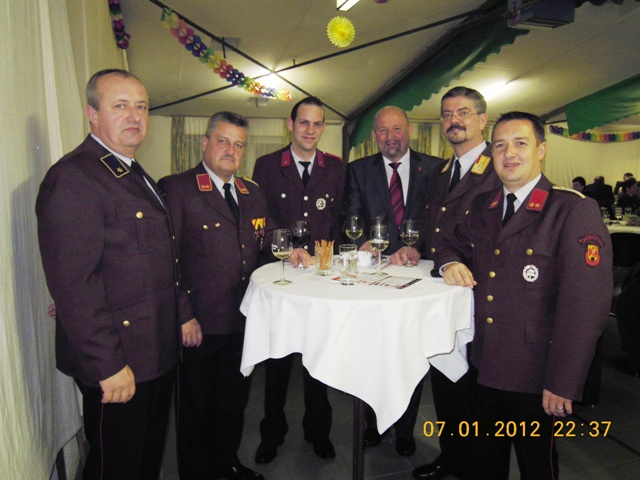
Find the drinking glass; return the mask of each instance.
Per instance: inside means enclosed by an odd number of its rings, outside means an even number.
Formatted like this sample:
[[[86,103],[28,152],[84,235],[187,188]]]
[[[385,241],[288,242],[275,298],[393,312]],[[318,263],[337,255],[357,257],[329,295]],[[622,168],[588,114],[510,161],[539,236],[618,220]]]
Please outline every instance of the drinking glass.
[[[378,223],[371,226],[369,239],[371,247],[374,251],[378,252],[378,266],[377,273],[372,274],[375,276],[385,276],[381,271],[381,252],[388,248],[389,244],[389,236],[388,229],[387,225]]]
[[[364,222],[362,217],[357,215],[352,215],[348,217],[343,226],[343,228],[347,237],[352,240],[354,245],[357,239],[362,236],[364,227]]]
[[[294,248],[303,248],[309,243],[311,234],[309,225],[306,221],[302,220],[296,220],[292,226],[291,232]],[[298,266],[298,269],[304,269],[301,261]]]
[[[618,207],[616,207],[614,211],[615,217],[619,224],[623,217],[623,212],[622,208]]]
[[[281,266],[282,270],[281,279],[274,281],[274,284],[281,285],[286,285],[293,282],[284,279],[284,260],[288,258],[293,252],[293,246],[291,232],[286,229],[276,229],[273,235],[272,244],[272,249],[273,255],[281,261]]]
[[[409,219],[403,221],[400,232],[400,236],[402,241],[409,247],[409,254],[407,262],[403,265],[406,267],[415,267],[411,259],[411,246],[415,244],[418,240],[419,236],[418,226],[416,221]]]

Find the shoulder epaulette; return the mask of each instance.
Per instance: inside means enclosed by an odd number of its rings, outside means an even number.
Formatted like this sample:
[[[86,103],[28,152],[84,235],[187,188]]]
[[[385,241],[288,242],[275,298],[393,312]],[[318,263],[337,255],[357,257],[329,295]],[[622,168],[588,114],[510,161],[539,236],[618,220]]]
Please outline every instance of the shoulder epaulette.
[[[242,179],[242,180],[247,181],[250,183],[255,184],[253,185],[259,186],[257,182],[256,182],[251,178],[247,176],[243,176]]]
[[[110,153],[100,158],[101,162],[105,165],[116,178],[120,178],[129,173],[130,171],[121,160],[111,153]]]
[[[557,185],[553,185],[551,189],[562,191],[569,192],[574,194],[584,199],[587,197],[583,194],[573,189]]]
[[[443,167],[441,171],[441,175],[442,174],[446,173],[449,169],[451,164],[452,164],[454,157],[453,155],[452,157],[447,160]]]

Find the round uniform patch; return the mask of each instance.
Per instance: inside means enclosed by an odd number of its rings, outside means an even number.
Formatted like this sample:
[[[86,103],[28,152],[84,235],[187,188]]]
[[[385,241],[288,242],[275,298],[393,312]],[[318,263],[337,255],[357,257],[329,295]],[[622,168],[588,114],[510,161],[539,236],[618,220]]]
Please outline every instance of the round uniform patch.
[[[534,282],[538,279],[539,273],[538,268],[534,265],[528,265],[524,267],[522,274],[525,281],[530,282]]]
[[[324,210],[326,207],[326,200],[322,198],[318,198],[316,202],[316,206],[318,210]]]

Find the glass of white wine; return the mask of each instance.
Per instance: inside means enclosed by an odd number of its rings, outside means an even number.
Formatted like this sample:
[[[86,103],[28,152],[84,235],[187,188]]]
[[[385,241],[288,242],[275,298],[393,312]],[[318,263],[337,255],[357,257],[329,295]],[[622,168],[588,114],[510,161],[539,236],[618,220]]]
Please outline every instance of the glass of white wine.
[[[385,276],[381,271],[381,253],[389,247],[389,234],[387,225],[383,224],[375,224],[371,226],[369,239],[372,249],[378,253],[378,264],[377,273],[372,274],[375,276]]]
[[[352,215],[347,218],[344,224],[343,228],[347,237],[355,244],[355,241],[362,236],[364,227],[364,222],[362,217],[357,215]]]
[[[284,260],[288,258],[293,252],[293,246],[291,232],[286,229],[276,229],[273,235],[272,242],[272,249],[273,255],[281,261],[281,266],[282,270],[281,279],[274,281],[274,284],[281,285],[287,285],[293,282],[285,279],[284,274]]]
[[[411,259],[411,252],[412,246],[418,241],[419,237],[419,232],[417,224],[415,220],[408,219],[403,221],[400,232],[400,237],[403,242],[408,246],[409,250],[408,261],[403,265],[406,267],[413,267],[415,266]]]

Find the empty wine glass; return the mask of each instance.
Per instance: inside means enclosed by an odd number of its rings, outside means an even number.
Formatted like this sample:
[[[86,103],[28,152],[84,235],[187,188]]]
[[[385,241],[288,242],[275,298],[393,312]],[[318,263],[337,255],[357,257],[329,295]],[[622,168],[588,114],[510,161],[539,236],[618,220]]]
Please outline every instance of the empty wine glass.
[[[403,265],[406,267],[415,267],[411,259],[411,254],[412,246],[418,241],[419,235],[418,227],[416,221],[409,219],[403,221],[400,232],[400,236],[402,241],[408,246],[409,252],[407,262]]]
[[[282,271],[281,278],[282,279],[274,281],[274,284],[281,285],[286,285],[293,282],[284,279],[284,260],[288,258],[293,252],[293,246],[291,232],[286,229],[276,229],[273,235],[272,244],[272,252],[276,258],[280,259]]]
[[[294,248],[303,248],[309,243],[311,235],[310,228],[307,221],[301,220],[296,220],[292,226],[291,232]],[[301,261],[298,266],[299,270],[300,269],[304,268]]]
[[[387,225],[383,224],[375,224],[371,226],[369,239],[371,247],[374,251],[378,252],[378,267],[377,272],[372,275],[379,276],[385,276],[381,271],[381,252],[388,248],[389,244],[389,236],[388,229]]]
[[[362,236],[364,227],[364,222],[362,217],[357,215],[350,215],[344,223],[343,228],[347,237],[355,244],[355,241]]]

